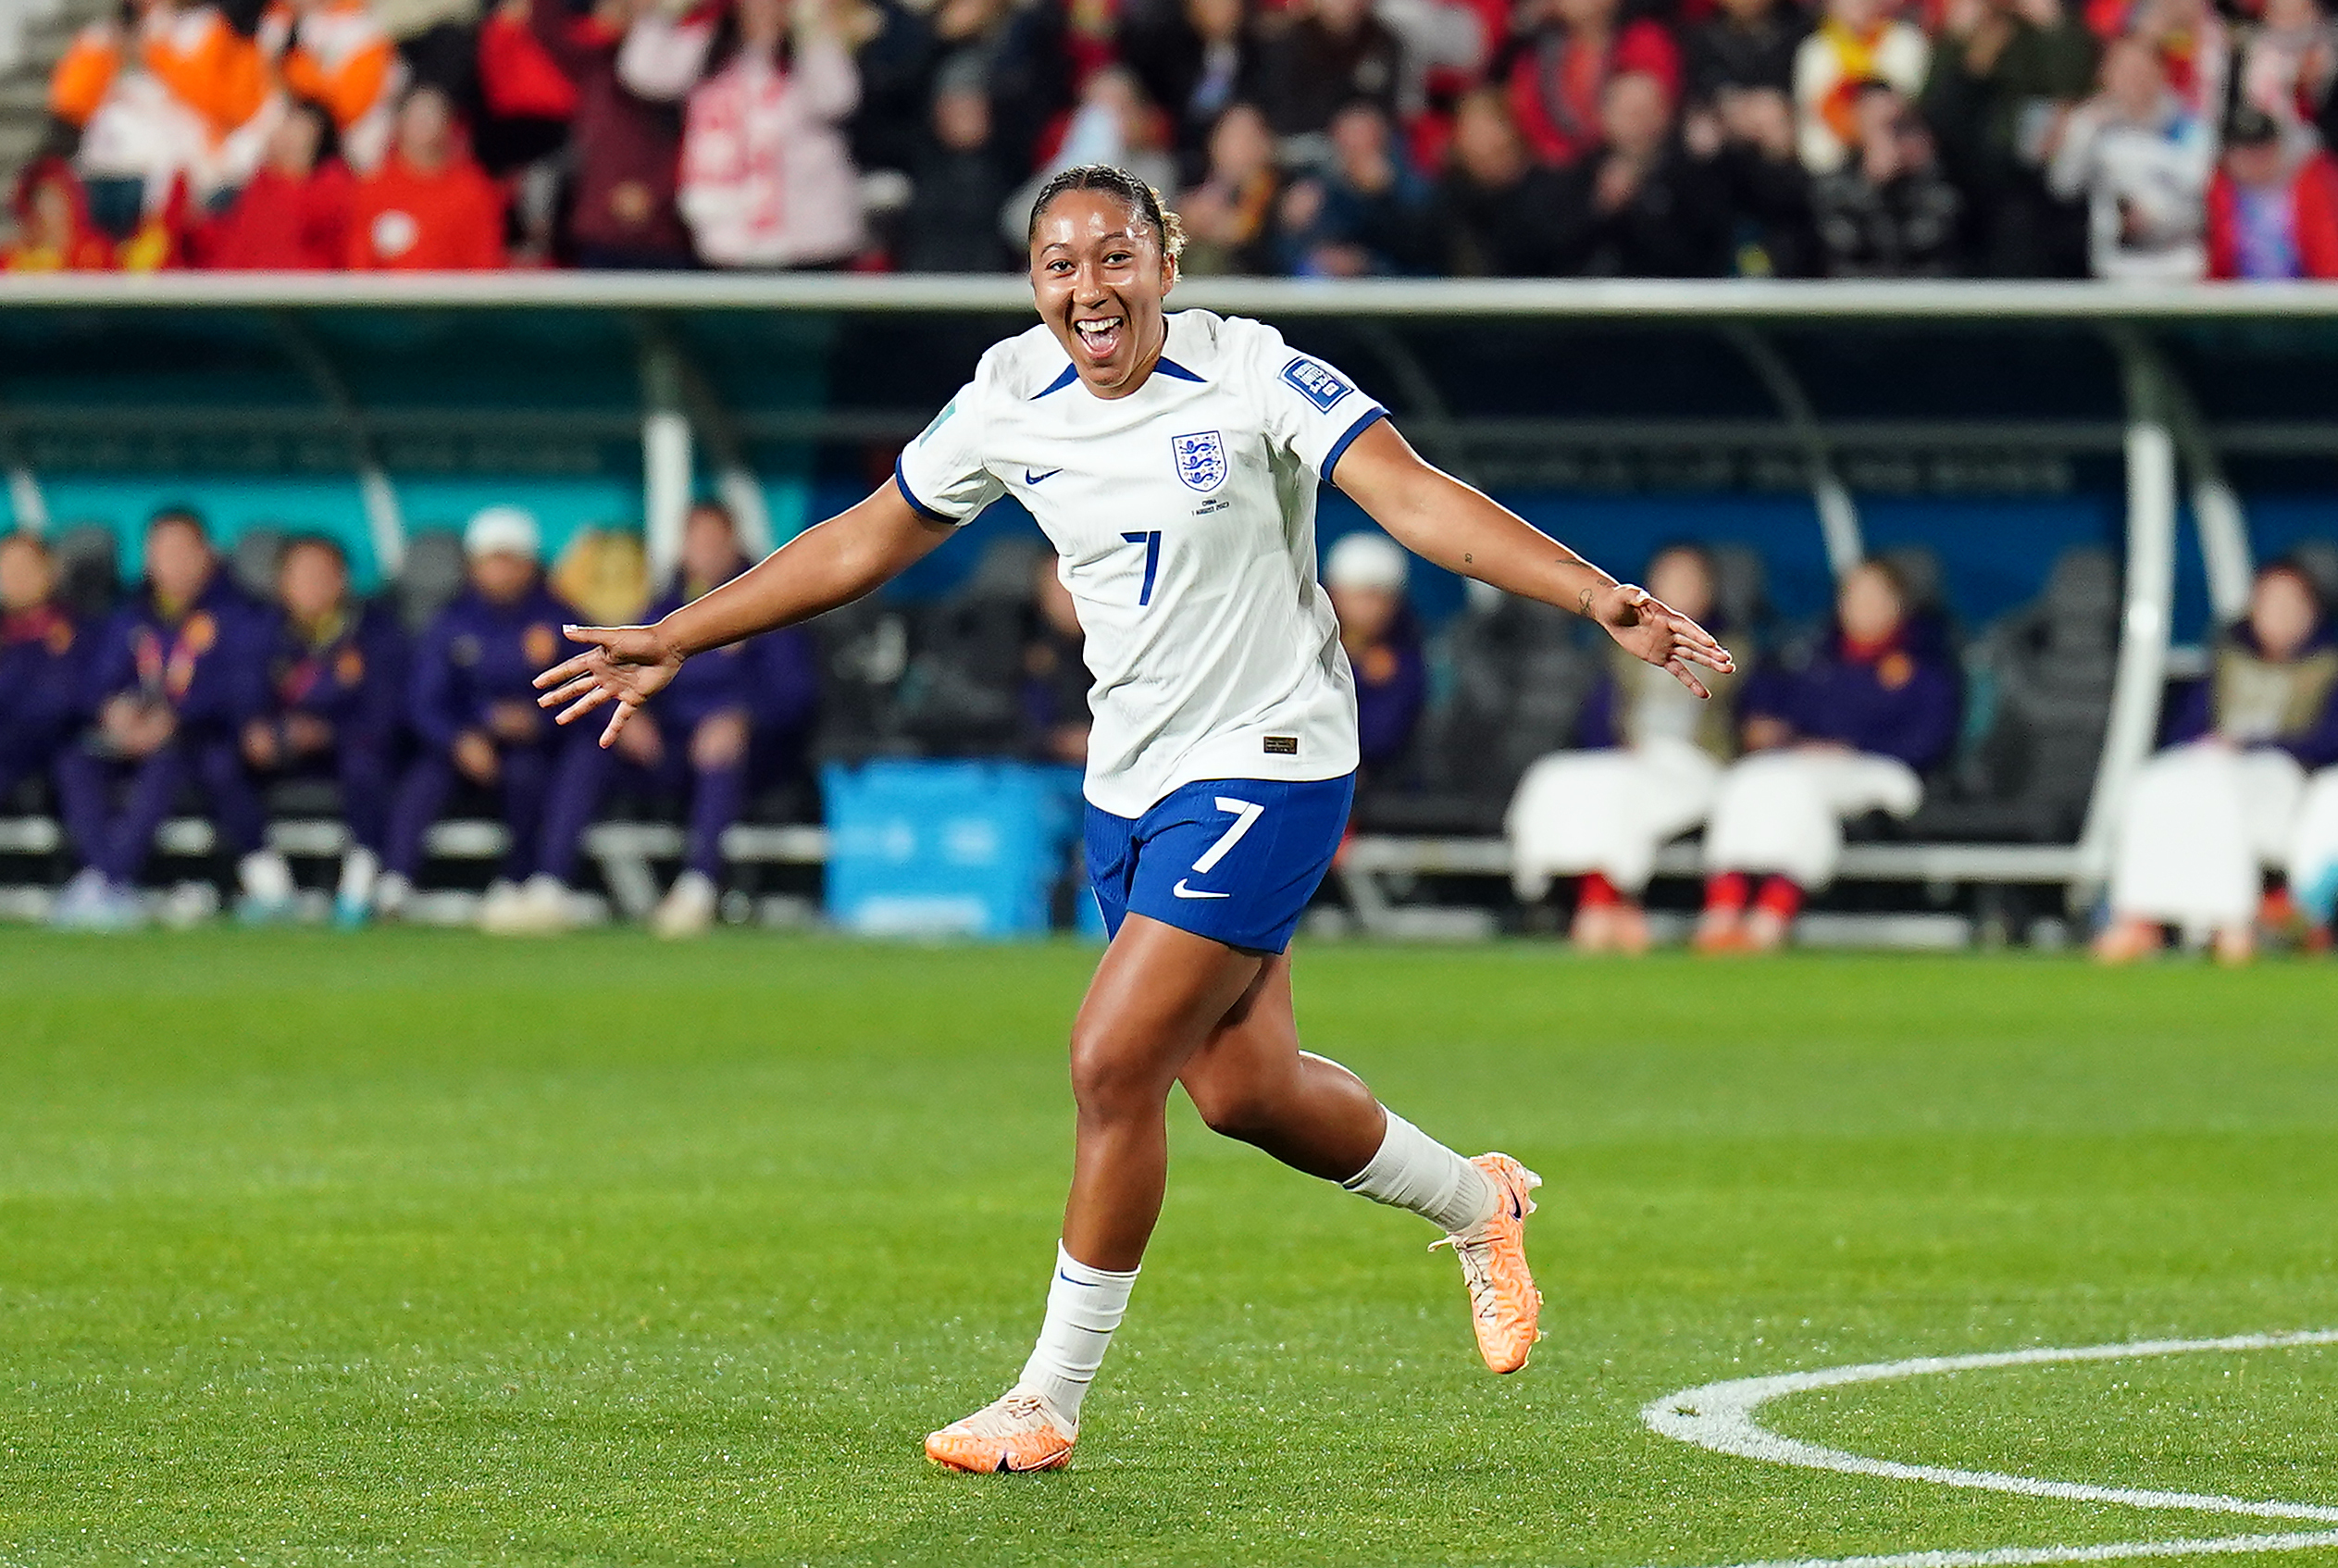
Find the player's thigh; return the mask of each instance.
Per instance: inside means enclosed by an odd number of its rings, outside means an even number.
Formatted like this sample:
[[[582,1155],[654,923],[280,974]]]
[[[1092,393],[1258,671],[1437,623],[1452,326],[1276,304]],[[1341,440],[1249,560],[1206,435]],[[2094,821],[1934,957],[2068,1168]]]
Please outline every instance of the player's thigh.
[[[1163,1100],[1191,1055],[1207,1042],[1259,979],[1265,959],[1132,912],[1122,924],[1088,988],[1073,1029],[1071,1058],[1075,1090],[1085,1109],[1126,1100]]]

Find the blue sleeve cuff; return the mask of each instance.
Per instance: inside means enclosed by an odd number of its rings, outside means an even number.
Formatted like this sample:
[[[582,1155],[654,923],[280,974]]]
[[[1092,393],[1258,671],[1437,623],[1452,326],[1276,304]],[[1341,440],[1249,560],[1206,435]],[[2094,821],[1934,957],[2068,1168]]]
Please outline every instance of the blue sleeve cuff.
[[[1333,482],[1333,476],[1339,460],[1354,441],[1374,424],[1388,417],[1386,408],[1374,405],[1360,416],[1331,447],[1320,468],[1321,478],[1327,482]]]
[[[906,478],[901,459],[897,456],[893,474],[894,481],[903,498],[914,510],[928,519],[950,526],[957,526],[962,520],[940,512],[920,501],[912,489]]]

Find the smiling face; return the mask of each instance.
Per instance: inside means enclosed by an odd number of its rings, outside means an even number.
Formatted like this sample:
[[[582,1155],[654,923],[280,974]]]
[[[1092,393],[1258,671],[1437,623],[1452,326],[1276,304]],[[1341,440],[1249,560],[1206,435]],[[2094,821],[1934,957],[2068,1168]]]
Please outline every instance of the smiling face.
[[[1037,217],[1031,241],[1031,275],[1038,311],[1063,347],[1083,384],[1098,397],[1115,398],[1135,392],[1158,360],[1165,342],[1164,297],[1175,283],[1175,261],[1164,252],[1162,234],[1141,211],[1111,191],[1075,189],[1059,193]]]

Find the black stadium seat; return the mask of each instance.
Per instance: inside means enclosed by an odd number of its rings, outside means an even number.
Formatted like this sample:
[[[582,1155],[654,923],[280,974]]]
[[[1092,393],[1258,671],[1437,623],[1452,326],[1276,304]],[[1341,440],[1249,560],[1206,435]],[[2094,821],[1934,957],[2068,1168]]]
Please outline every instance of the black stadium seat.
[[[1582,711],[1600,674],[1599,660],[1580,637],[1581,623],[1568,611],[1505,595],[1488,605],[1474,601],[1445,633],[1452,691],[1425,716],[1411,755],[1390,778],[1371,781],[1358,803],[1357,816],[1361,830],[1389,833],[1498,834],[1511,796],[1526,768],[1540,756],[1573,744]]]
[[[53,541],[59,568],[62,597],[78,615],[94,621],[110,613],[119,594],[119,569],[117,540],[113,529],[102,524],[79,524],[64,529]]]
[[[2083,546],[2060,556],[2041,598],[2005,617],[1982,639],[1969,666],[1973,677],[1967,702],[1980,706],[1978,732],[1899,836],[1914,840],[2056,843],[2074,842],[2083,823],[2102,749],[2117,662],[2120,596],[2118,566],[2108,550]]]
[[[248,593],[266,604],[275,600],[278,565],[283,549],[284,532],[275,527],[260,526],[247,529],[237,538],[229,554],[229,565],[235,581]]]
[[[409,629],[418,632],[461,591],[466,577],[460,534],[449,529],[432,529],[414,534],[407,542],[404,566],[396,582],[397,604],[403,619]]]

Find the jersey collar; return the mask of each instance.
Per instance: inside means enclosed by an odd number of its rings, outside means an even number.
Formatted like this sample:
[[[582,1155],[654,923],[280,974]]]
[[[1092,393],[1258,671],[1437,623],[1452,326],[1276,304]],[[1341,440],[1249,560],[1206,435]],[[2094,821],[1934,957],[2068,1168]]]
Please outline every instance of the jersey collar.
[[[1204,378],[1169,356],[1165,351],[1155,364],[1155,373],[1199,384],[1207,384]],[[1033,395],[1030,401],[1038,401],[1073,384],[1077,379],[1076,366],[1067,362],[1061,373],[1038,392]]]

